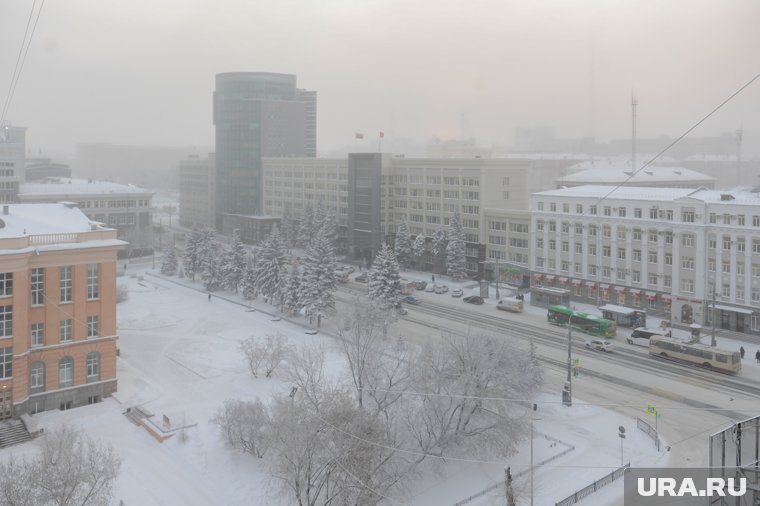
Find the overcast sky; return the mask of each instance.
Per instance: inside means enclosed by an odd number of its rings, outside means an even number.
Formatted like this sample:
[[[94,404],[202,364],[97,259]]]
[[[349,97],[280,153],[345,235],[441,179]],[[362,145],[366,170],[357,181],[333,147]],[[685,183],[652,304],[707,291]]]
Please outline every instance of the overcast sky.
[[[760,3],[756,0],[70,0],[46,1],[8,117],[15,125],[27,126],[31,146],[74,151],[77,141],[150,145],[213,146],[211,104],[215,73],[231,71],[267,71],[297,74],[299,87],[318,90],[318,145],[320,153],[351,143],[356,131],[372,136],[382,129],[388,138],[460,138],[463,112],[464,134],[485,145],[513,143],[515,127],[552,125],[560,137],[593,136],[603,140],[630,136],[630,96],[633,89],[639,101],[639,135],[678,135],[760,71]],[[760,146],[760,79],[693,134],[703,136],[743,128],[748,153]],[[0,95],[4,99],[33,0],[1,0],[0,5]]]

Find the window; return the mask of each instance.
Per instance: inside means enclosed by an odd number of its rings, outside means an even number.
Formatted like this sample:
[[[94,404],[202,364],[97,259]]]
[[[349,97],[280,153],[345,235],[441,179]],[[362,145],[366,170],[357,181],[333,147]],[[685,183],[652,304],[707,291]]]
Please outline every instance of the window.
[[[760,253],[760,240],[754,240],[753,238],[752,245],[752,253]]]
[[[730,250],[731,248],[732,242],[730,236],[723,236],[722,244],[723,246],[723,250]]]
[[[33,268],[31,278],[31,295],[32,299],[31,303],[34,306],[44,305],[44,268]]]
[[[752,221],[752,226],[755,227],[760,227],[760,216],[754,215],[753,214]]]
[[[568,272],[569,268],[569,262],[565,261],[562,261],[561,264],[561,271],[564,272]]]
[[[635,228],[633,230],[633,240],[636,241],[640,241],[642,236],[642,234],[641,229]]]
[[[569,242],[567,241],[563,241],[562,244],[562,251],[565,252],[569,252]]]
[[[60,342],[68,342],[72,340],[73,319],[66,319],[60,321],[60,325],[59,330],[60,328],[59,336]]]
[[[577,261],[574,265],[574,271],[576,275],[578,275],[582,274],[582,264],[578,262]],[[577,287],[580,287],[580,285],[577,285]]]
[[[642,261],[641,260],[641,250],[634,249],[633,251],[632,249],[632,260],[638,262]]]
[[[569,233],[570,226],[568,222],[562,222],[561,225],[561,232],[566,234]]]
[[[588,245],[588,249],[589,255],[597,256],[597,246],[592,244],[590,244]]]
[[[691,234],[683,234],[682,239],[682,246],[687,247],[693,247],[694,243],[694,236]]]
[[[596,215],[597,213],[597,206],[595,205],[590,205],[589,210],[590,214],[592,215]]]
[[[88,383],[98,381],[100,380],[100,354],[96,352],[91,352],[87,355],[86,362],[86,382]]]
[[[31,364],[30,369],[30,379],[29,381],[30,393],[37,393],[45,390],[45,364],[40,361],[36,361]]]
[[[549,231],[552,232],[556,232],[556,222],[554,221],[549,221]]]
[[[681,289],[683,292],[692,293],[694,292],[694,281],[689,279],[682,279],[681,282]]]
[[[604,206],[603,211],[603,215],[606,216],[611,216],[611,207],[609,206]]]
[[[576,204],[576,213],[579,214],[583,214],[583,205],[581,204]]]
[[[681,221],[683,222],[692,223],[695,221],[695,215],[694,211],[682,211],[681,217]]]
[[[99,337],[99,315],[91,315],[93,316],[88,316],[87,321],[87,338],[94,337]]]
[[[543,238],[537,238],[536,241],[536,248],[539,249],[543,249],[544,245],[544,243]]]
[[[655,231],[649,231],[648,236],[648,242],[653,243],[657,243],[657,232]]]
[[[597,227],[594,225],[590,225],[589,228],[589,236],[593,237],[597,236]]]
[[[536,222],[536,230],[539,231],[543,231],[544,229],[544,222],[541,220],[540,220]]]
[[[648,276],[648,285],[655,286],[657,285],[657,274],[655,273],[649,273]]]
[[[745,224],[745,215],[740,215],[742,214],[738,215],[738,225],[740,226],[744,226]]]
[[[682,256],[681,259],[681,268],[685,269],[689,269],[693,270],[694,268],[694,257]]]
[[[44,346],[44,323],[33,323],[31,326],[31,347],[37,347]]]
[[[552,239],[550,239],[549,242],[549,250],[556,250],[556,241]]]
[[[583,225],[581,224],[575,224],[575,234],[578,235],[582,235],[583,233]]]
[[[718,223],[717,222],[717,218],[716,213],[710,213],[709,216],[709,223],[714,224]]]
[[[648,254],[648,263],[652,263],[656,264],[658,260],[658,258],[657,251],[649,251]]]
[[[565,214],[568,214],[570,211],[570,207],[569,203],[563,203],[563,211],[561,211]]]
[[[634,217],[637,218],[642,218],[642,209],[640,208],[634,208]]]
[[[730,275],[731,270],[731,266],[730,261],[723,261],[722,264],[722,272],[725,273],[729,273]]]
[[[0,273],[0,297],[11,296],[13,293],[13,273],[9,272],[5,273]]]
[[[550,212],[556,212],[556,203],[552,202],[550,204]]]
[[[539,212],[544,210],[544,202],[540,201],[537,204]]]
[[[738,261],[736,265],[736,271],[738,275],[744,275],[745,273],[745,265],[743,261]]]
[[[96,299],[99,298],[99,264],[88,264],[87,269],[87,296],[88,300]]]
[[[665,275],[663,278],[663,284],[664,288],[671,288],[672,286],[672,276],[668,275]]]
[[[665,235],[665,244],[672,244],[673,242],[673,233],[671,232],[666,232]]]
[[[626,252],[625,248],[618,248],[617,251],[617,258],[621,260],[624,260],[626,257]]]
[[[752,277],[755,278],[760,278],[760,264],[752,264]]]
[[[723,286],[722,289],[722,297],[727,298],[729,298],[731,293],[730,286]]]
[[[64,266],[59,268],[60,286],[60,303],[68,303],[72,302],[72,266]]]
[[[11,378],[12,376],[12,370],[13,358],[12,347],[4,347],[0,349],[0,379]]]
[[[603,228],[603,237],[608,238],[612,237],[611,236],[611,227],[608,225],[604,225]]]
[[[626,239],[626,227],[617,227],[617,238],[622,240]]]
[[[606,257],[610,257],[611,255],[611,247],[609,246],[603,246],[603,256]]]
[[[616,272],[616,277],[618,281],[625,281],[626,277],[626,271],[623,269],[618,269]]]
[[[73,385],[73,359],[67,356],[62,358],[59,362],[59,388],[63,388],[68,387]]]
[[[575,253],[578,254],[582,254],[583,252],[583,244],[581,243],[575,243]]]
[[[590,276],[595,277],[597,274],[597,266],[595,265],[590,265],[588,266],[589,274]]]
[[[714,235],[710,235],[708,238],[708,248],[711,249],[716,249],[717,245],[717,241],[715,236]]]
[[[723,224],[728,225],[730,225],[731,217],[731,215],[729,214],[724,214],[723,217]]]
[[[603,268],[602,266],[602,276],[605,278],[609,279],[611,275],[611,268],[609,267],[604,266]]]
[[[709,260],[708,258],[708,271],[710,272],[714,272],[716,269],[716,261],[714,258],[710,258]]]
[[[620,217],[625,217],[627,212],[625,207],[621,207],[618,209],[618,213]]]
[[[673,261],[673,258],[671,253],[665,253],[664,256],[664,261],[665,265],[672,265]]]
[[[12,311],[13,305],[8,305],[6,306],[0,306],[0,338],[12,337],[12,324],[13,316]]]
[[[739,238],[736,243],[738,252],[744,252],[746,249],[745,239],[743,238]]]

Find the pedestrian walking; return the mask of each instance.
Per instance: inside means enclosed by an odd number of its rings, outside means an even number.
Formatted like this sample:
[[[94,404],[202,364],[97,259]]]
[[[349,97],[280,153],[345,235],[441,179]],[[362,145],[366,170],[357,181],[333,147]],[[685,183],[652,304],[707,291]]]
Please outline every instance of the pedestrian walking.
[[[433,273],[431,277],[432,283],[435,283],[435,276]]]
[[[755,355],[756,361],[756,362],[760,363],[760,350],[758,350]]]
[[[208,297],[208,301],[210,304],[212,296],[209,292]]]
[[[740,348],[740,357],[743,359],[745,355],[745,350],[742,345]]]

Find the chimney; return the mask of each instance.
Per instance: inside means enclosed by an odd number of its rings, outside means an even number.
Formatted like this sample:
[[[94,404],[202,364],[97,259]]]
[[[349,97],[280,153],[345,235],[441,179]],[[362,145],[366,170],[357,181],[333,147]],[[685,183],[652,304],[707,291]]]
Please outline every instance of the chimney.
[[[3,215],[8,215],[9,213],[9,206],[7,205],[3,205]]]

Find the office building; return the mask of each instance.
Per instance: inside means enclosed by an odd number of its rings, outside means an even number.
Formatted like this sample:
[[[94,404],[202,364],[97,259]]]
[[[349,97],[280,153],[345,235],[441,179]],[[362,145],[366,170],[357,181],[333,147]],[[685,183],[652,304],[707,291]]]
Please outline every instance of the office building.
[[[19,185],[23,180],[24,175],[26,144],[25,143],[26,127],[15,127],[7,125],[0,125],[0,203],[6,203],[17,202],[18,198]]]
[[[201,158],[195,155],[180,161],[179,172],[179,181],[180,195],[179,215],[180,227],[193,228],[215,227],[216,222],[215,217],[215,185],[214,154],[210,153],[208,158]]]

